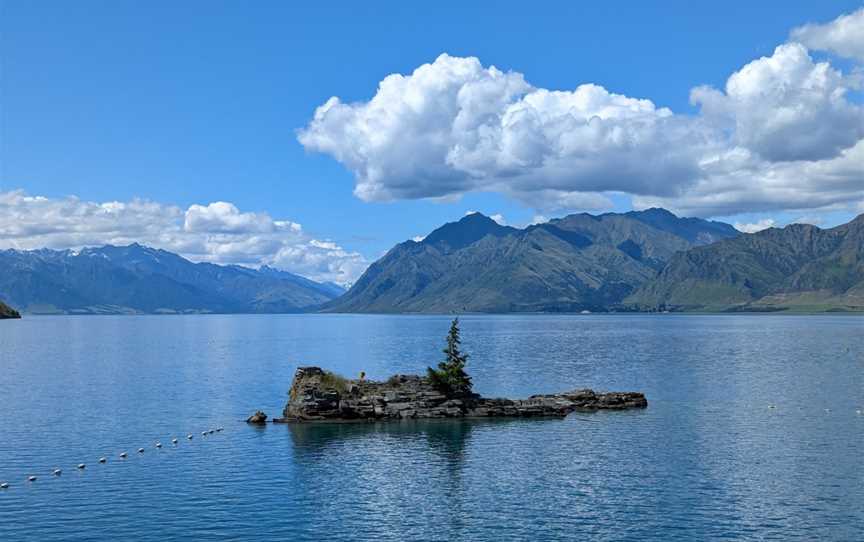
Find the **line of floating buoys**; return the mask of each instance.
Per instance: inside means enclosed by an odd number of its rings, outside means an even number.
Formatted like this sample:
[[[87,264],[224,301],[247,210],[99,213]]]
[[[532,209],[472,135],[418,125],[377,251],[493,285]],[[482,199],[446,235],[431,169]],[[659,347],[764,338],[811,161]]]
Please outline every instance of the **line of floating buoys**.
[[[205,431],[201,433],[204,436],[218,432],[222,432],[224,428],[219,426],[218,428]],[[62,473],[62,469],[58,468],[54,468],[51,473],[56,477],[59,477]],[[0,482],[0,490],[4,490],[9,489],[10,485],[8,482]],[[34,482],[38,480],[37,475],[28,475],[27,481]],[[103,464],[107,463],[107,457],[102,456],[98,460],[99,464]],[[83,470],[86,468],[86,464],[80,463],[75,467],[79,470]],[[120,458],[125,459],[129,456],[125,451],[119,454]],[[163,446],[161,442],[157,441],[154,446],[160,450]],[[177,445],[179,441],[176,437],[171,440],[172,444]],[[137,453],[142,454],[146,451],[143,448],[139,448]],[[187,440],[192,440],[193,436],[191,433],[187,435]]]

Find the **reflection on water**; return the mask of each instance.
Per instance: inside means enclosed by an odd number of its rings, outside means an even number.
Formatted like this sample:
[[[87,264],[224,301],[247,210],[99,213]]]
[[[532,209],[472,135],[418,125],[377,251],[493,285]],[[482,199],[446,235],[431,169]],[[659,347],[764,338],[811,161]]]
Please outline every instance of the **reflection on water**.
[[[864,529],[864,416],[854,412],[864,407],[864,318],[844,316],[465,316],[462,328],[477,391],[485,395],[519,397],[582,387],[646,392],[650,408],[641,411],[577,413],[562,420],[420,420],[388,424],[297,424],[250,427],[241,421],[256,409],[280,413],[296,366],[316,364],[353,376],[363,369],[372,379],[421,370],[435,362],[450,319],[446,316],[372,316],[296,315],[274,316],[28,318],[0,326],[0,479],[12,484],[0,497],[0,525],[4,539],[49,542],[61,540],[516,540],[589,539],[736,540],[740,539],[857,540]],[[157,451],[152,444],[179,435],[181,443]],[[201,439],[200,430],[224,425],[220,435]],[[65,469],[61,478],[49,475],[54,466]],[[134,451],[127,461],[118,460],[121,450]],[[73,468],[78,462],[89,463],[85,472]]]
[[[315,457],[325,452],[330,445],[343,445],[345,440],[386,440],[390,442],[424,439],[432,452],[440,454],[446,461],[458,462],[463,456],[466,443],[475,424],[508,423],[504,421],[456,420],[411,420],[402,422],[358,423],[300,423],[284,424],[289,430],[294,450],[300,460]]]

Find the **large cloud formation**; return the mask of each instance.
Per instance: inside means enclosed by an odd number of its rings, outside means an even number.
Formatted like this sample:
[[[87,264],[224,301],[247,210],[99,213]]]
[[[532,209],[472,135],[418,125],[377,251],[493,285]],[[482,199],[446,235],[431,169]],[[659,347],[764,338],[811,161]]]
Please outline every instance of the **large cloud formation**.
[[[771,210],[854,206],[864,199],[864,108],[848,96],[859,87],[859,78],[844,73],[827,62],[815,62],[803,43],[793,41],[778,46],[771,56],[754,60],[729,77],[724,89],[702,86],[691,90],[691,102],[699,107],[698,115],[677,114],[650,101],[616,94],[596,84],[583,84],[573,90],[555,91],[531,86],[522,74],[486,67],[477,58],[442,55],[408,75],[393,74],[385,78],[369,102],[345,103],[335,96],[316,109],[313,119],[297,135],[305,149],[329,154],[355,174],[355,195],[366,201],[456,197],[471,191],[500,191],[540,211],[608,206],[607,193],[630,193],[636,206],[661,205],[700,216]],[[811,47],[857,56],[862,33],[854,31],[864,18],[864,10],[825,25],[807,26],[792,32]]]
[[[0,192],[0,249],[76,248],[106,244],[124,245],[137,242],[178,253],[192,260],[255,267],[266,264],[317,280],[349,284],[363,272],[368,263],[360,254],[347,251],[333,242],[317,240],[304,232],[300,224],[289,221],[275,220],[265,213],[241,212],[235,205],[225,202],[215,202],[208,205],[192,205],[187,209],[144,200],[134,200],[127,202],[88,202],[72,197],[58,199],[27,195],[24,191]]]

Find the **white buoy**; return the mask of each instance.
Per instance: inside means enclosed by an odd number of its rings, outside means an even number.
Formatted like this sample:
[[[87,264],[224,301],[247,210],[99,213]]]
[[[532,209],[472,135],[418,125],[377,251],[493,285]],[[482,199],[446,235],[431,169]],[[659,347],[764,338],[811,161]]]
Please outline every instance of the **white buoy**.
[[[155,448],[162,448],[162,446],[161,442],[157,442],[155,446],[157,447]]]
[[[100,462],[98,463],[105,463],[107,462],[107,458],[103,457],[100,457],[98,461]]]
[[[214,434],[215,432],[215,430],[211,429],[210,431],[209,429],[209,434]]]
[[[192,440],[193,439],[193,435],[192,434],[188,434],[187,437],[188,440]]]
[[[86,467],[86,465],[82,463],[80,464],[78,464],[77,467],[79,469],[85,469]]]
[[[171,443],[176,445],[178,443],[178,439],[177,438],[173,438]]]
[[[201,435],[204,436],[208,435],[207,434],[207,432],[206,431],[202,431]]]
[[[121,454],[120,452],[120,457],[125,459],[126,458],[128,454],[126,452],[122,452]]]
[[[32,475],[28,477],[28,481],[33,482],[37,480],[37,477]]]
[[[8,489],[9,485],[9,484],[5,482],[1,482],[3,483],[0,483],[0,489]]]
[[[145,451],[145,449],[143,448],[139,448],[138,451],[138,453],[144,453]]]
[[[856,414],[860,415],[864,414],[864,410],[858,409],[857,411],[856,409]]]
[[[57,468],[53,470],[53,475],[58,476],[62,474],[62,470],[58,468]]]
[[[223,431],[223,428],[221,427],[219,427],[215,430],[218,432],[219,432]]]
[[[830,408],[826,408],[823,410],[827,413],[831,412],[831,409]]]
[[[768,408],[771,409],[775,409],[776,407],[776,406],[772,404],[773,405],[769,405]]]

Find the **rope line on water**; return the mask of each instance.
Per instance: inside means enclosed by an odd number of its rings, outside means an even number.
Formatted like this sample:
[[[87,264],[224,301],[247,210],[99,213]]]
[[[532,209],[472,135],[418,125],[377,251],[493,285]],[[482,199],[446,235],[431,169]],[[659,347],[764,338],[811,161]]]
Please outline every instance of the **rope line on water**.
[[[216,433],[220,433],[224,431],[224,427],[219,426],[215,429],[211,429],[201,432],[202,438]],[[61,468],[57,467],[50,471],[54,478],[60,477],[63,472]],[[33,474],[29,474],[26,479],[31,484],[38,480],[38,476]],[[6,490],[11,487],[9,482],[3,481],[0,484],[0,490]],[[98,463],[103,464],[108,464],[108,459],[106,456],[98,457]],[[86,463],[80,463],[76,465],[76,469],[83,472],[86,468]],[[124,451],[119,454],[120,459],[128,459],[128,453]],[[175,447],[179,444],[179,439],[175,437],[170,440]],[[160,440],[155,443],[155,449],[162,449],[163,446]],[[144,454],[146,449],[142,447],[137,449],[139,454]],[[190,432],[187,436],[187,440],[193,440],[193,436]]]

